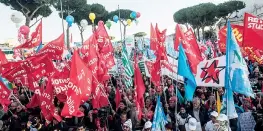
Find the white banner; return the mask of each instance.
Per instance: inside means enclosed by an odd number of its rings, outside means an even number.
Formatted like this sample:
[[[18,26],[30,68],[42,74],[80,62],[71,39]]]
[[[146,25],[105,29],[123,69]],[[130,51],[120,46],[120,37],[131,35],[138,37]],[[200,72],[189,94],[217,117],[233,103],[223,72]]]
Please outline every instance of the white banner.
[[[226,62],[226,58],[225,56],[221,56],[210,60],[205,60],[199,63],[197,67],[197,73],[195,77],[197,85],[197,86],[214,87],[224,87],[225,71]]]
[[[175,59],[169,56],[166,57],[168,57],[168,61],[170,62],[164,61],[166,62],[162,62],[161,76],[162,75],[166,75],[171,78],[175,80],[177,80],[181,82],[185,81],[183,80],[185,79],[181,76],[177,75],[178,65],[178,60]],[[151,74],[149,73],[149,69],[148,69],[146,64],[145,63],[145,68],[146,76],[151,77]],[[151,62],[153,61],[147,60],[144,62]]]

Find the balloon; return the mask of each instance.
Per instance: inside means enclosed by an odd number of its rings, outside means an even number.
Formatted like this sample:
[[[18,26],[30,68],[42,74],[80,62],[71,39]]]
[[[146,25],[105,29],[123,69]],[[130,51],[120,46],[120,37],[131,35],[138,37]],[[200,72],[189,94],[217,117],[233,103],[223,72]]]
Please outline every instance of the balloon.
[[[69,27],[71,27],[74,21],[74,17],[70,15],[69,14],[66,18],[66,22],[68,23]]]
[[[28,35],[30,31],[30,28],[28,26],[24,25],[22,26],[21,26],[19,30],[21,33],[22,34],[24,35]]]
[[[82,28],[86,28],[88,25],[88,23],[86,19],[82,19],[80,22],[80,24]]]
[[[106,23],[106,25],[108,28],[109,30],[111,26],[111,21],[110,23],[109,19]]]
[[[89,18],[92,22],[93,24],[95,19],[96,19],[96,15],[94,13],[90,13],[89,16]]]
[[[133,11],[130,15],[131,18],[134,19],[137,17],[137,13]]]
[[[140,12],[137,12],[137,14],[136,18],[139,18],[141,16]]]
[[[132,19],[127,19],[127,23],[130,27],[132,21],[130,20]]]
[[[113,15],[113,20],[116,24],[118,22],[119,18],[116,14],[114,17]]]
[[[18,12],[16,12],[12,14],[11,17],[12,22],[16,23],[17,24],[22,22],[23,18],[23,17],[22,13]]]

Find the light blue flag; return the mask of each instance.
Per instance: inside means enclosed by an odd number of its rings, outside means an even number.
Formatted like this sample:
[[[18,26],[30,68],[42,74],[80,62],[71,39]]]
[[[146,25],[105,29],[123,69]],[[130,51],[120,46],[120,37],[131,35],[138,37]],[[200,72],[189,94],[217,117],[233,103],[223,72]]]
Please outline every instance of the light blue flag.
[[[182,44],[180,44],[179,47],[179,52],[178,69],[178,75],[180,75],[184,77],[185,87],[185,96],[186,100],[191,101],[192,101],[193,97],[196,87],[196,83],[195,78],[192,72],[188,63],[188,61],[186,55],[182,46]]]
[[[229,119],[237,118],[238,116],[238,115],[235,108],[234,100],[233,95],[233,91],[231,89],[227,88],[226,87],[225,93],[223,97],[223,104],[222,109],[226,109],[226,112],[221,112],[227,115]]]
[[[254,97],[254,94],[250,84],[250,82],[248,78],[249,73],[246,62],[245,61],[240,50],[240,49],[239,45],[238,45],[229,22],[228,21],[227,34],[227,38],[226,61],[226,75],[225,82],[227,82],[225,86],[225,88],[230,88],[234,91],[238,93],[243,94],[247,96]],[[227,81],[230,81],[230,86],[229,84]]]
[[[43,46],[41,41],[36,51],[38,53],[43,47]]]
[[[167,123],[167,119],[164,113],[160,100],[160,96],[158,96],[157,99],[157,104],[155,110],[153,121],[152,127],[152,131],[165,131],[165,126],[168,122]]]

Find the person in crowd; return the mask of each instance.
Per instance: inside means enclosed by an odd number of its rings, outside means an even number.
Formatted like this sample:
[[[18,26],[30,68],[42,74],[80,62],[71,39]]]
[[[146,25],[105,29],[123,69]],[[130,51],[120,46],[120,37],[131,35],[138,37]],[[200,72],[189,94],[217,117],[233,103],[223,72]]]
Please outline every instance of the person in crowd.
[[[185,107],[183,106],[181,106],[180,111],[176,116],[177,120],[177,123],[176,123],[180,131],[185,131],[186,130],[185,127],[186,120],[190,118],[191,117],[193,117],[187,113]]]
[[[189,121],[186,121],[185,127],[186,131],[201,131],[201,130],[197,128],[197,123],[198,123],[196,119],[192,117],[187,120]]]
[[[143,131],[151,131],[152,124],[151,121],[147,121],[144,125]]]
[[[216,111],[212,111],[214,112],[211,112],[210,117],[210,121],[207,122],[205,126],[205,131],[215,131],[217,127],[214,125],[218,125],[218,123],[216,119],[218,117],[218,113]]]
[[[128,119],[123,125],[122,127],[123,131],[132,131],[132,124],[131,119]]]
[[[201,102],[199,98],[197,97],[196,96],[193,100],[193,106],[192,110],[189,111],[189,114],[197,120],[197,126],[198,130],[202,130],[201,128],[203,127],[204,129],[204,126],[206,123],[208,119],[208,113],[204,107],[200,105],[200,101]]]
[[[217,120],[219,123],[219,125],[214,125],[217,127],[217,131],[231,131],[231,129],[229,123],[228,117],[224,114],[220,114],[217,119]]]

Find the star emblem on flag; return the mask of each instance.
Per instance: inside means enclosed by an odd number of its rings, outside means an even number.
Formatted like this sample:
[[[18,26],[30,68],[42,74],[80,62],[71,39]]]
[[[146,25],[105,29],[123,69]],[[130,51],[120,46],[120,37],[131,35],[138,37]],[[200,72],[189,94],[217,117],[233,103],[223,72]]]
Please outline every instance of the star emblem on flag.
[[[219,76],[220,70],[221,72],[224,68],[225,70],[225,66],[218,66],[218,62],[219,62],[218,60],[214,60],[208,67],[207,64],[208,66],[208,61],[205,66],[206,67],[201,68],[202,70],[201,77],[203,82],[204,80],[206,84],[207,83],[211,81],[212,79],[213,83],[215,83],[219,84],[220,82]]]

